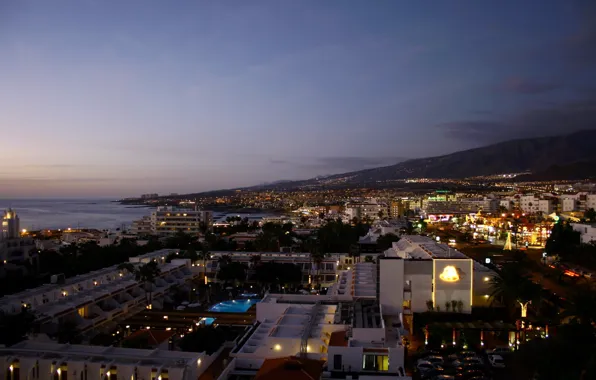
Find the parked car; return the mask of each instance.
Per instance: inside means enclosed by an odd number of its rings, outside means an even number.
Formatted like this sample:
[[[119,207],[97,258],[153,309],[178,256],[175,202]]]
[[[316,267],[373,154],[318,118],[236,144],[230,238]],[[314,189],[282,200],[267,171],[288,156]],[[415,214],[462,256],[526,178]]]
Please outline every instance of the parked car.
[[[498,355],[509,354],[512,352],[511,348],[507,346],[499,346],[492,349],[486,350],[487,355],[491,355],[496,354]]]
[[[456,367],[455,368],[456,371],[459,372],[475,371],[476,370],[482,371],[484,373],[486,372],[486,368],[484,365],[476,364],[464,364],[464,365]]]
[[[456,360],[460,360],[466,357],[476,357],[477,355],[475,352],[471,351],[460,351],[462,352],[455,353],[448,356],[448,359],[452,361]]]
[[[433,364],[432,362],[423,360],[419,360],[416,366],[416,368],[420,373],[424,373],[430,370],[436,369],[434,370],[442,371],[443,367],[437,364]]]
[[[433,356],[427,356],[417,361],[428,361],[434,364],[442,365],[444,364],[444,360],[443,357],[435,355],[431,355]]]
[[[468,380],[474,378],[484,378],[485,376],[484,372],[479,370],[469,370],[471,371],[459,372],[456,374],[455,379],[460,380]]]
[[[452,364],[454,367],[458,367],[467,365],[471,364],[482,365],[484,364],[484,362],[480,357],[474,356],[469,356],[453,361]]]
[[[492,355],[488,355],[488,360],[492,367],[497,368],[505,368],[505,363],[502,356],[494,354]]]
[[[442,370],[436,369],[431,369],[423,373],[421,373],[420,379],[423,380],[433,380],[442,379],[444,378],[440,377],[444,375],[444,371],[441,369]]]

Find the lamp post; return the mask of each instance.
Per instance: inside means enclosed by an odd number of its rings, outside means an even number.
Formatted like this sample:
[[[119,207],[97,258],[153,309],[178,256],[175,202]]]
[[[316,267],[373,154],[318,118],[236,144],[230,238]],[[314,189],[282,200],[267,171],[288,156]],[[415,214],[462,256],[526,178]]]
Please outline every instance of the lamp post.
[[[520,303],[521,309],[521,318],[526,318],[527,316],[527,306],[532,303],[532,300],[524,302],[519,300],[518,301],[519,305]]]

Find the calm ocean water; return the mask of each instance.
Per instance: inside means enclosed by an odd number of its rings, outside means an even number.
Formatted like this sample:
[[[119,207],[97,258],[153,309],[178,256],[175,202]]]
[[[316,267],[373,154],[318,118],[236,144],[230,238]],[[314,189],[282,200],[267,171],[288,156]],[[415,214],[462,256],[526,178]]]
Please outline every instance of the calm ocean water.
[[[94,228],[103,229],[120,227],[124,224],[129,226],[132,221],[150,213],[152,208],[123,205],[104,199],[0,199],[0,212],[10,207],[14,209],[20,217],[21,228],[32,230],[41,229],[76,228]]]

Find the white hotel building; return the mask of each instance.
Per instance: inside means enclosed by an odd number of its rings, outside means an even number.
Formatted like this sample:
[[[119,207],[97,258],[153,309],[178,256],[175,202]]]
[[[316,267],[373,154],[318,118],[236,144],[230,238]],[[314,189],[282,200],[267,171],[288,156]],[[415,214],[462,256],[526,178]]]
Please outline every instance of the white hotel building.
[[[53,283],[0,298],[0,311],[11,314],[20,312],[25,305],[37,318],[37,322],[41,325],[42,331],[52,332],[61,322],[72,322],[81,333],[97,331],[110,322],[114,322],[146,308],[145,284],[138,283],[132,274],[113,266],[96,271],[66,279],[54,276]],[[161,273],[152,286],[152,295],[154,306],[160,306],[163,298],[171,288],[183,285],[197,275],[198,268],[192,267],[189,259],[172,260],[169,264],[164,262],[167,255],[177,250],[164,249],[128,259],[137,266],[155,259],[158,263]]]
[[[406,315],[416,312],[428,311],[427,301],[432,301],[434,310],[438,308],[446,311],[448,301],[451,308],[453,300],[457,303],[456,310],[466,313],[471,312],[472,306],[489,306],[490,281],[496,273],[445,244],[439,244],[428,237],[415,235],[404,236],[383,254],[386,256],[380,259],[379,269],[380,273],[379,300],[384,309],[393,313],[402,312]]]
[[[172,236],[181,231],[188,234],[195,235],[202,233],[203,226],[211,228],[213,221],[213,215],[211,211],[189,209],[170,206],[160,206],[148,216],[142,218],[133,222],[131,227],[132,231],[135,235],[156,235],[162,237]]]
[[[402,342],[412,324],[412,313],[428,311],[427,300],[444,310],[444,303],[455,301],[463,313],[469,313],[472,306],[486,305],[490,278],[495,274],[459,252],[423,236],[404,236],[375,263],[358,263],[351,265],[349,270],[339,270],[334,260],[337,279],[329,288],[326,295],[267,294],[256,307],[256,321],[230,353],[230,361],[217,380],[231,380],[241,376],[262,380],[291,378],[290,374],[308,371],[312,379],[358,379],[363,380],[412,379],[405,374],[405,348]],[[195,379],[205,368],[205,363],[214,359],[202,354],[53,344],[45,345],[35,342],[24,342],[10,348],[0,349],[0,370],[13,375],[17,369],[26,375],[18,378],[43,379],[53,374],[54,379],[63,380],[60,373],[69,373],[69,378],[154,380],[163,379]],[[126,276],[116,273],[116,278],[106,279],[105,291],[70,302],[66,312],[59,307],[67,302],[52,301],[53,319],[65,315],[80,315],[85,301],[106,313],[102,300],[109,299],[121,305],[119,294],[124,292],[134,299],[135,294],[129,291]],[[202,268],[174,260],[169,264],[161,264],[166,277],[163,284],[183,281]],[[158,252],[134,260],[142,262],[167,257],[167,252]],[[32,297],[20,301],[19,296],[4,304],[19,306],[20,302],[33,302]],[[59,299],[64,285],[54,285],[54,297]],[[309,258],[305,256],[287,259],[308,262]],[[236,260],[251,260],[249,252]],[[67,296],[75,282],[68,282]],[[36,308],[44,308],[37,299]]]

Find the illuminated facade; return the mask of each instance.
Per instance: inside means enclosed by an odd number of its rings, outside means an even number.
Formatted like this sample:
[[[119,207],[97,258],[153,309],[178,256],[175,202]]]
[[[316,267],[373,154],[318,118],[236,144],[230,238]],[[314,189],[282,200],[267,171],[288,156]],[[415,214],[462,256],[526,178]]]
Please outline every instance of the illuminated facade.
[[[489,306],[490,280],[496,274],[489,269],[469,258],[462,253],[444,244],[439,244],[427,237],[414,235],[412,236],[403,236],[399,242],[394,243],[392,248],[384,252],[385,257],[379,259],[379,299],[383,309],[391,313],[408,315],[417,312],[427,311],[431,308],[438,311],[455,311],[463,313],[470,313],[473,306]]]
[[[20,221],[18,216],[15,211],[9,208],[9,209],[5,211],[2,218],[1,227],[0,240],[9,239],[15,239],[20,237]]]
[[[213,224],[213,215],[211,211],[188,209],[180,208],[169,206],[162,206],[153,211],[149,217],[145,217],[132,223],[132,232],[137,235],[155,235],[163,237],[172,236],[181,231],[182,232],[193,235],[198,235],[204,232],[205,228],[211,229]]]
[[[20,221],[16,211],[9,209],[4,212],[1,220],[0,241],[0,261],[5,262],[22,262],[28,260],[30,256],[30,252],[35,248],[35,244],[32,238],[28,237],[20,237]]]

